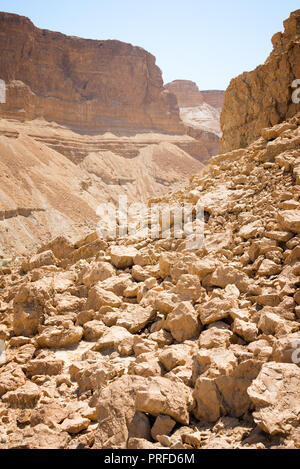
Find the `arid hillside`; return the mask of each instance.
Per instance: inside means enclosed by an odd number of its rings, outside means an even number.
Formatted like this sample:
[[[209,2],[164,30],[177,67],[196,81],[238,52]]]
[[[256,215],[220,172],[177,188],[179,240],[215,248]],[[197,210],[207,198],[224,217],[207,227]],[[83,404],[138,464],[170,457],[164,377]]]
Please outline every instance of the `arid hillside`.
[[[95,213],[99,204],[105,202],[117,202],[119,194],[127,195],[129,202],[146,200],[163,194],[170,189],[183,184],[188,177],[203,170],[204,165],[190,154],[196,155],[200,145],[195,139],[186,135],[178,136],[150,133],[120,138],[108,133],[99,137],[81,136],[63,127],[41,121],[30,121],[25,124],[15,121],[0,119],[0,231],[2,258],[32,252],[41,244],[60,234],[67,234],[73,239],[94,230],[99,218]],[[210,157],[207,151],[206,161]]]
[[[73,238],[94,230],[97,222],[96,208],[101,202],[115,202],[120,194],[127,194],[129,201],[143,201],[163,194],[185,182],[188,177],[201,171],[210,158],[217,153],[217,137],[210,132],[188,129],[180,119],[176,97],[163,86],[162,76],[153,56],[141,48],[117,41],[97,41],[78,38],[36,28],[28,18],[8,13],[0,13],[0,76],[6,86],[6,103],[0,103],[0,228],[1,242],[0,255],[6,257],[31,252],[41,244],[60,234],[67,234]]]

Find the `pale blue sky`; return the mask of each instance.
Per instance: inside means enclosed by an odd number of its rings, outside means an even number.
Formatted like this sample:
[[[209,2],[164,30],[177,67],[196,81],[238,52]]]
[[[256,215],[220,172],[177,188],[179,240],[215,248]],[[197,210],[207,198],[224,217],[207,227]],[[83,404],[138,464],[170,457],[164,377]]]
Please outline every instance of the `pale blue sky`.
[[[189,79],[197,82],[200,89],[226,89],[231,78],[264,62],[271,50],[271,35],[283,29],[282,21],[288,17],[290,12],[300,7],[298,0],[122,0],[0,0],[0,11],[6,11],[27,16],[39,27],[87,38],[102,39],[116,39],[141,46],[156,56],[158,65],[162,70],[165,83],[177,79]]]

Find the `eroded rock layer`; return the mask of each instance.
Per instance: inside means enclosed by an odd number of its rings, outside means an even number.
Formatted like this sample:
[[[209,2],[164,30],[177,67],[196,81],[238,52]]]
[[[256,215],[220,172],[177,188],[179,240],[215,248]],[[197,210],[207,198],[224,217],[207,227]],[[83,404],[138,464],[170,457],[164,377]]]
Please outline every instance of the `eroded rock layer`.
[[[272,39],[273,50],[264,64],[259,66],[253,71],[244,73],[232,80],[225,93],[225,99],[221,119],[221,128],[223,135],[220,144],[220,151],[224,152],[246,146],[260,135],[262,129],[279,123],[299,112],[299,83],[292,88],[293,81],[300,78],[300,10],[296,10],[284,23],[284,32],[275,34]],[[298,102],[293,102],[292,96],[295,91]]]

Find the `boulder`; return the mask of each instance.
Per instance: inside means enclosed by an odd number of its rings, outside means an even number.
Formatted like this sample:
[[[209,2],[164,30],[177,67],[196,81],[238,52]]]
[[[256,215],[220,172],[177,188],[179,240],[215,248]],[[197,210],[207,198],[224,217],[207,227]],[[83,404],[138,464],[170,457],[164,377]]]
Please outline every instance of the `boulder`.
[[[278,274],[282,271],[282,266],[269,259],[264,259],[260,265],[259,270],[258,268],[257,274],[260,276],[266,277]]]
[[[48,250],[49,251],[43,251],[42,253],[34,255],[28,262],[23,263],[22,268],[25,272],[45,266],[56,265],[57,261],[52,251]]]
[[[230,310],[232,307],[232,302],[227,299],[223,299],[216,297],[200,305],[197,309],[199,314],[200,320],[203,325],[210,324],[228,317]]]
[[[259,220],[258,220],[245,225],[240,229],[239,234],[242,238],[247,239],[254,238],[260,231],[262,227],[262,222]]]
[[[53,326],[45,326],[40,334],[36,338],[37,345],[41,348],[59,348],[68,347],[77,344],[81,339],[83,335],[83,329],[78,326],[71,326],[66,328],[63,326],[51,327]]]
[[[233,332],[240,336],[247,342],[251,342],[255,340],[256,340],[258,333],[258,329],[255,323],[247,322],[236,318],[234,321],[233,328]]]
[[[0,367],[0,397],[6,393],[14,390],[20,387],[25,384],[26,378],[24,373],[21,367],[16,365],[12,362],[7,365],[3,367]]]
[[[159,312],[163,314],[167,314],[171,312],[174,308],[175,307],[177,302],[178,302],[178,297],[176,294],[167,292],[166,291],[162,291],[157,294],[153,305]]]
[[[151,430],[151,435],[154,440],[157,440],[157,436],[160,435],[169,435],[172,431],[176,424],[176,421],[167,415],[159,415],[156,419],[154,424]]]
[[[96,406],[99,425],[98,429],[95,435],[95,449],[127,449],[128,438],[134,438],[136,434],[140,435],[140,431],[135,429],[132,425],[134,419],[137,411],[135,403],[138,390],[147,382],[146,377],[125,375],[112,382],[107,386],[99,390],[93,400]]]
[[[63,360],[47,358],[48,359],[39,359],[31,360],[26,366],[26,374],[29,378],[38,375],[56,376],[62,373],[64,364]]]
[[[134,263],[134,259],[138,252],[135,248],[131,247],[121,246],[115,246],[111,248],[111,261],[114,266],[119,269],[125,269],[125,268],[133,266]]]
[[[204,376],[200,376],[196,382],[193,394],[195,401],[195,407],[193,411],[195,417],[200,421],[215,422],[219,419],[221,415],[227,414],[234,417],[241,417],[251,409],[251,401],[247,393],[248,388],[257,376],[261,367],[261,363],[257,360],[247,360],[238,365],[224,369],[224,363],[221,364],[225,372],[219,376],[214,377]]]
[[[148,378],[137,391],[136,396],[136,410],[147,413],[157,417],[162,414],[168,415],[175,420],[175,421],[184,425],[188,425],[189,421],[189,413],[192,409],[193,401],[190,388],[180,383],[176,383],[162,377],[155,377],[153,378]]]
[[[300,332],[292,333],[279,338],[274,342],[273,347],[273,352],[272,357],[275,362],[289,363],[293,363],[297,364],[300,363]]]
[[[102,337],[108,330],[108,329],[102,321],[98,320],[87,321],[83,326],[83,336],[86,341],[92,341],[90,342],[96,341]]]
[[[209,349],[214,348],[218,348],[220,347],[225,348],[229,347],[230,343],[230,339],[232,338],[233,334],[231,331],[225,328],[214,327],[210,327],[210,328],[202,332],[199,339],[199,348],[205,348]]]
[[[196,301],[203,295],[204,291],[200,283],[198,276],[189,274],[182,274],[179,278],[177,283],[172,292],[176,293],[181,301]]]
[[[128,305],[125,309],[120,312],[120,317],[117,319],[116,326],[121,326],[128,330],[130,333],[134,334],[139,332],[146,327],[146,325],[155,319],[156,313],[151,307],[144,308],[138,305]]]
[[[90,287],[98,282],[103,281],[112,276],[116,274],[114,267],[108,262],[98,262],[96,261],[87,266],[81,274],[80,279],[84,285]]]
[[[166,252],[161,254],[159,259],[160,277],[164,279],[165,278],[169,276],[170,276],[170,270],[173,265],[177,262],[179,258],[179,254],[174,252]]]
[[[133,341],[134,337],[128,330],[123,327],[117,326],[113,326],[108,328],[107,332],[97,341],[93,348],[94,351],[98,351],[107,349],[111,349],[116,350],[119,345],[121,344],[124,339],[131,339],[133,345]]]
[[[70,369],[69,371],[71,375],[73,380],[77,382],[78,386],[78,390],[79,394],[85,393],[88,391],[95,391],[101,387],[107,385],[110,380],[114,378],[117,374],[113,367],[109,361],[104,361],[100,360],[95,363],[86,363],[81,366],[77,369]]]
[[[255,408],[254,419],[257,424],[262,430],[271,435],[291,433],[294,429],[298,427],[300,422],[300,399],[299,395],[300,377],[300,370],[298,366],[294,364],[269,362],[264,364],[258,376],[248,389],[248,394]]]
[[[216,261],[211,258],[207,257],[202,259],[198,259],[197,261],[192,263],[189,267],[189,271],[188,273],[198,276],[201,281],[206,275],[207,275],[211,273],[216,269],[217,265]]]
[[[79,417],[69,418],[65,419],[61,425],[60,426],[62,431],[70,434],[75,435],[85,430],[89,427],[90,423],[90,421],[88,418],[84,418],[80,416],[77,416]]]
[[[15,390],[8,392],[2,397],[2,401],[9,404],[10,407],[24,409],[29,408],[34,408],[36,405],[41,395],[41,391],[37,385],[29,381],[26,382],[26,383]]]
[[[137,357],[135,361],[131,362],[128,368],[128,374],[132,374],[141,376],[145,377],[162,376],[162,367],[157,356],[156,352],[149,352],[147,353],[141,354]]]
[[[193,349],[190,345],[184,344],[175,344],[177,345],[166,346],[159,354],[159,359],[166,369],[166,370],[170,371],[177,367],[185,365],[191,361],[192,357]]]

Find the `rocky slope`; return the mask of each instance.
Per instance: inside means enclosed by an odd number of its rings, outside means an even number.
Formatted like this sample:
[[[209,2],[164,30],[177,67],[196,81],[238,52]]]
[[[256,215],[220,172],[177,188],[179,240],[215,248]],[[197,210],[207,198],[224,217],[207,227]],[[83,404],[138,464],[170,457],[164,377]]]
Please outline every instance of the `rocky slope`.
[[[203,165],[197,158],[201,150],[204,160],[209,158],[209,153],[200,143],[187,135],[177,136],[149,133],[125,137],[120,137],[107,133],[100,137],[81,136],[63,127],[41,121],[32,121],[25,124],[19,122],[0,119],[0,235],[2,256],[6,257],[31,252],[41,244],[60,234],[67,234],[73,238],[94,230],[99,219],[95,212],[99,204],[105,202],[117,202],[119,195],[126,194],[129,202],[140,201],[163,194],[172,187],[179,185],[190,176],[202,170]]]
[[[0,13],[0,77],[7,83],[7,103],[1,106],[1,116],[8,118],[27,119],[43,118],[69,126],[73,129],[88,133],[98,133],[109,130],[135,131],[140,130],[157,130],[178,133],[185,133],[179,118],[177,103],[173,96],[164,88],[160,69],[156,66],[154,57],[141,48],[117,41],[100,41],[83,39],[36,28],[28,18],[8,13]]]
[[[206,103],[204,103],[200,106],[182,107],[180,109],[180,116],[183,122],[188,126],[193,129],[211,133],[218,137],[218,139],[215,139],[216,145],[215,154],[219,153],[218,152],[219,144],[219,137],[221,136],[220,123],[220,111]]]
[[[188,106],[186,107],[195,106],[199,106],[205,102],[203,97],[196,83],[188,80],[175,80],[165,85],[165,89],[166,88],[176,96],[179,107]]]
[[[200,91],[196,83],[188,80],[176,80],[165,85],[168,90],[176,95],[180,111],[180,116],[185,125],[193,129],[213,133],[219,137],[221,136],[220,125],[220,114],[223,102],[224,92],[216,90],[206,91]],[[215,152],[218,153],[218,141],[216,138],[215,143]]]
[[[102,240],[94,233],[74,244],[61,236],[45,246],[36,255],[2,268],[0,279],[0,338],[6,342],[6,355],[1,351],[0,382],[0,448],[200,448],[300,448],[300,405],[299,396],[300,372],[298,364],[300,332],[300,192],[299,187],[300,113],[288,121],[264,131],[259,139],[248,147],[215,157],[202,175],[193,177],[188,187],[169,196],[152,202],[203,204],[205,211],[205,243],[200,249],[187,250],[186,240],[171,237],[143,238],[135,235],[114,241]]]
[[[292,102],[292,95],[295,90],[292,86],[293,81],[300,78],[300,10],[296,10],[284,23],[284,32],[275,34],[272,39],[273,50],[264,64],[259,66],[253,71],[244,73],[232,80],[226,91],[224,105],[221,117],[221,127],[223,134],[220,145],[220,151],[224,152],[246,146],[260,135],[262,129],[279,123],[299,112],[299,103]]]

